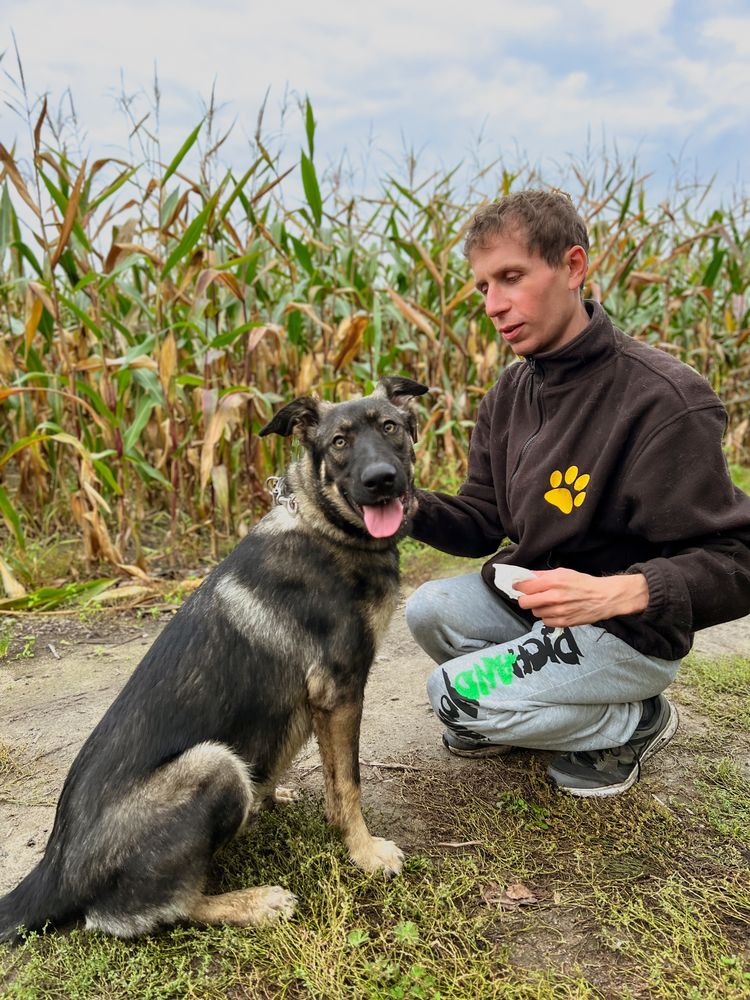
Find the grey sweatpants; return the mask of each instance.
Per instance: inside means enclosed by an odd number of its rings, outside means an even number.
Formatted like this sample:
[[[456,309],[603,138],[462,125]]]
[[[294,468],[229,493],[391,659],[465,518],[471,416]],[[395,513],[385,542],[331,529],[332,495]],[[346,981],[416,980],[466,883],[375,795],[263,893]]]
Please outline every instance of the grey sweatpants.
[[[589,625],[550,629],[537,620],[532,628],[484,584],[478,572],[462,576],[432,581],[419,588],[407,601],[406,618],[415,640],[439,665],[427,681],[428,694],[434,711],[444,724],[464,739],[548,750],[567,751],[602,749],[626,744],[640,720],[641,702],[662,692],[675,678],[680,662],[643,655],[606,630]]]

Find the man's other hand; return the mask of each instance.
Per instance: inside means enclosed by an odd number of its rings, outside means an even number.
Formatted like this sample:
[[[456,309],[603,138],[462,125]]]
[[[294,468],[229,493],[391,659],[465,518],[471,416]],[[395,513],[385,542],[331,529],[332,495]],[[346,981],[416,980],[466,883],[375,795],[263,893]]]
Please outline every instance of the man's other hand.
[[[646,577],[640,574],[597,577],[564,568],[545,571],[536,571],[533,579],[514,582],[513,587],[523,595],[518,601],[520,607],[529,610],[547,626],[560,627],[589,624],[616,616],[643,612],[648,605],[649,595]]]

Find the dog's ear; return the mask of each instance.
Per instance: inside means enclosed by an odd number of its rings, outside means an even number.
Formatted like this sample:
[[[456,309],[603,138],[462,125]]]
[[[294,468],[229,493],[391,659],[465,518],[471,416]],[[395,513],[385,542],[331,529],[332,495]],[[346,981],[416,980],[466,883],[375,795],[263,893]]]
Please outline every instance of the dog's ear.
[[[406,408],[413,398],[424,394],[430,391],[428,387],[409,378],[400,376],[382,376],[372,394],[377,397],[385,398],[394,405],[400,408]]]
[[[312,397],[304,396],[296,399],[286,405],[275,414],[271,421],[258,432],[261,437],[273,433],[284,436],[295,435],[305,444],[309,443],[320,421],[320,402]]]
[[[400,376],[382,376],[372,394],[373,396],[386,399],[393,405],[407,413],[409,430],[412,438],[415,442],[418,436],[416,415],[412,405],[415,398],[428,392],[430,388],[409,378]]]

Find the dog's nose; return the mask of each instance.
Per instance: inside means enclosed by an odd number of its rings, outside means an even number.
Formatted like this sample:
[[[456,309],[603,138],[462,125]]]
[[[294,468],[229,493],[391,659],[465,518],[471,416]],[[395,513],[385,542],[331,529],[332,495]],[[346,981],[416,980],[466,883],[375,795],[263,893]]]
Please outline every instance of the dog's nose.
[[[361,482],[364,487],[371,491],[376,491],[392,489],[396,480],[397,472],[396,468],[388,462],[376,462],[367,466],[363,471],[361,477]]]

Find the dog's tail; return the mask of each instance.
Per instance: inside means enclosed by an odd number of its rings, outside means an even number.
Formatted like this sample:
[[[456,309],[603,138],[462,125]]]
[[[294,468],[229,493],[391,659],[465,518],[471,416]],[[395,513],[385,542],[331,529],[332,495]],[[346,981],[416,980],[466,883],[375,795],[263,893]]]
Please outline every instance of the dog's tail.
[[[70,903],[63,900],[59,891],[56,873],[43,861],[26,876],[15,889],[0,899],[0,942],[16,943],[19,939],[22,931],[32,931],[41,929],[47,922],[60,922],[70,917],[74,908]]]

